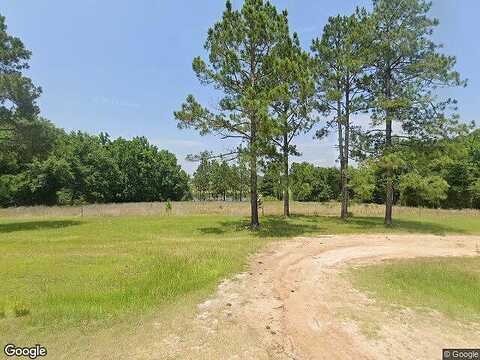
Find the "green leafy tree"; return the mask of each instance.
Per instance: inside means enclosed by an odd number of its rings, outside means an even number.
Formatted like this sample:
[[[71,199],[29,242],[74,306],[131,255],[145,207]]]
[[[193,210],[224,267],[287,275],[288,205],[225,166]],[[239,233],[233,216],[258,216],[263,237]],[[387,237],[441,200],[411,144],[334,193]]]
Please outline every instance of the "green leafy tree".
[[[447,164],[442,168],[440,172],[449,185],[446,206],[450,208],[457,208],[459,209],[469,207],[471,200],[470,186],[474,181],[473,175],[467,161]]]
[[[477,209],[480,208],[480,179],[477,179],[471,184],[469,188],[472,198],[472,207],[477,208]]]
[[[19,179],[14,175],[8,174],[0,176],[0,206],[7,207],[17,205],[15,197],[18,191],[18,187]]]
[[[196,170],[193,175],[193,180],[192,182],[195,194],[197,198],[204,201],[212,197],[216,199],[221,198],[225,201],[229,198],[233,200],[238,198],[241,202],[248,190],[248,171],[244,161],[241,160],[241,155],[235,153],[232,159],[224,156],[225,155],[216,156],[206,151],[196,156],[188,156],[190,160],[200,162]]]
[[[339,191],[338,186],[340,175],[337,169],[331,168],[322,168],[316,167],[312,164],[304,162],[305,163],[294,163],[291,168],[292,190],[293,198],[298,201],[326,201],[334,199],[338,196]]]
[[[399,187],[400,193],[400,199],[403,204],[409,206],[423,206],[438,207],[441,201],[446,199],[449,185],[445,180],[438,176],[433,176],[423,177],[415,173],[410,173],[403,175],[400,179],[400,183]]]
[[[351,178],[349,185],[349,188],[353,194],[353,199],[358,202],[365,203],[371,202],[373,198],[376,187],[376,167],[370,163],[366,162],[361,164],[357,168],[353,168],[350,170]]]
[[[34,159],[45,160],[56,147],[58,138],[63,134],[63,131],[57,128],[48,120],[41,118],[34,118],[30,120],[21,119],[16,122],[16,131],[9,136],[9,141],[0,142],[0,174],[15,174],[25,169],[26,164],[31,163]]]
[[[248,163],[240,153],[240,155],[237,160],[237,163],[233,165],[232,170],[232,189],[237,195],[238,201],[243,201],[245,197],[248,192],[249,186],[249,174]]]
[[[246,151],[249,158],[251,214],[251,228],[259,227],[257,199],[257,161],[270,131],[268,116],[268,109],[276,92],[276,87],[272,86],[271,75],[272,64],[277,58],[276,48],[288,35],[287,13],[278,13],[273,5],[262,0],[245,0],[241,10],[234,10],[230,1],[226,2],[226,7],[221,20],[209,29],[205,48],[208,53],[208,64],[199,57],[193,60],[193,69],[202,84],[210,84],[224,93],[218,104],[219,111],[214,113],[200,105],[192,95],[188,96],[180,111],[174,113],[180,128],[195,128],[202,134],[214,133],[224,138],[236,138],[247,144]]]
[[[63,131],[58,129],[50,122],[41,118],[34,118],[30,120],[21,119],[16,121],[16,131],[10,134],[8,141],[0,142],[0,194],[0,206],[25,205],[34,204],[28,197],[31,193],[28,186],[25,183],[25,173],[31,171],[31,166],[34,161],[41,162],[49,158],[53,151],[58,145],[58,138],[63,135]],[[42,199],[41,195],[38,199]]]
[[[109,151],[116,164],[121,172],[119,178],[119,191],[116,196],[116,202],[160,201],[164,201],[168,200],[177,201],[189,196],[189,191],[188,184],[189,180],[188,176],[181,168],[178,164],[175,155],[165,150],[160,150],[155,146],[149,143],[147,139],[143,137],[137,137],[130,140],[119,138],[113,141],[109,146]]]
[[[111,155],[108,146],[110,142],[108,135],[98,136],[93,136],[83,132],[77,131],[61,137],[58,141],[58,145],[55,150],[55,156],[65,159],[68,163],[73,174],[73,178],[66,189],[61,193],[63,205],[79,203],[105,203],[117,201],[117,196],[121,191],[121,186],[119,180],[121,177],[121,170],[119,166]]]
[[[476,197],[475,184],[480,177],[480,130],[476,130],[467,136],[462,136],[455,139],[442,142],[441,145],[443,156],[438,159],[432,159],[431,165],[428,169],[443,177],[450,185],[447,199],[443,202],[443,206],[451,208],[455,208],[478,207],[478,202]],[[429,158],[434,156],[430,150],[428,155]]]
[[[221,197],[225,202],[227,197],[227,193],[229,190],[229,183],[230,169],[228,164],[225,160],[219,161],[214,159],[211,163],[211,181],[212,191],[216,198]]]
[[[419,174],[422,178],[436,176],[440,177],[448,183],[447,197],[439,202],[441,207],[448,208],[464,208],[473,206],[473,200],[470,188],[476,179],[479,178],[479,166],[475,159],[475,154],[480,148],[480,143],[475,141],[478,130],[466,136],[459,136],[453,139],[445,139],[433,142],[420,142],[415,140],[403,141],[401,147],[397,147],[396,155],[403,160],[403,166],[397,170],[397,176],[401,179],[402,175],[413,173]],[[419,205],[426,206],[430,205],[421,204],[412,197],[413,201],[409,201],[410,205],[415,206]],[[380,173],[376,175],[382,178],[385,175]],[[401,192],[396,192],[396,197],[400,196]]]
[[[354,15],[330,17],[324,29],[322,38],[314,40],[311,48],[315,56],[317,85],[320,109],[327,113],[334,112],[334,117],[333,121],[328,122],[326,127],[317,133],[317,137],[321,138],[328,133],[331,127],[336,127],[338,134],[338,143],[341,177],[342,200],[341,213],[341,218],[345,220],[348,216],[349,193],[348,186],[348,173],[351,143],[351,116],[361,112],[365,112],[367,108],[366,90],[369,79],[368,46],[365,35],[366,14],[364,10],[357,10]]]
[[[263,196],[280,200],[281,199],[285,199],[284,176],[282,173],[281,168],[283,164],[276,162],[269,162],[266,167],[260,182],[260,187],[259,185],[260,192]],[[291,196],[288,193],[287,196]]]
[[[205,201],[208,197],[211,192],[211,164],[209,160],[209,152],[205,152],[200,155],[200,163],[193,175],[193,184],[195,191],[197,197],[201,200]]]
[[[17,187],[15,190],[15,205],[39,205],[37,204],[53,205],[57,204],[57,192],[61,191],[67,187],[74,179],[70,164],[64,159],[55,156],[51,156],[44,161],[35,160],[29,165],[27,170],[21,173],[16,176]]]
[[[0,142],[9,139],[12,134],[15,130],[18,121],[32,119],[40,112],[35,100],[40,96],[41,88],[35,86],[30,79],[22,73],[29,68],[28,61],[32,53],[25,48],[21,40],[8,34],[5,19],[6,18],[0,15]]]
[[[236,164],[234,163],[231,164],[224,160],[225,163],[224,168],[225,175],[224,179],[226,191],[225,201],[227,197],[232,201],[236,200],[238,195],[238,188],[237,190],[238,183],[236,169]]]

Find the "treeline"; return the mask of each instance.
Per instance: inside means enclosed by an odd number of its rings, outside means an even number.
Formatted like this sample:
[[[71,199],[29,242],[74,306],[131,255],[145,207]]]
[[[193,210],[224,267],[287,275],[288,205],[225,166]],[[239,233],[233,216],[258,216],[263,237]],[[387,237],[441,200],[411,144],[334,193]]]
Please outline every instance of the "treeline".
[[[290,196],[292,200],[304,202],[321,202],[340,199],[340,170],[334,167],[317,167],[310,163],[304,162],[302,163],[293,163],[290,170]],[[283,199],[283,191],[282,174],[280,169],[274,162],[269,165],[260,179],[259,189],[261,194],[267,199]]]
[[[177,163],[176,155],[164,150],[160,150],[148,142],[146,138],[139,137],[128,140],[121,138],[111,140],[107,134],[91,135],[81,132],[67,133],[43,119],[34,119],[29,121],[17,122],[14,133],[8,140],[0,142],[0,206],[42,205],[68,205],[88,203],[130,202],[153,201],[182,200],[190,197],[188,176]]]
[[[191,183],[192,187],[192,193],[195,199],[203,201],[210,200],[234,200],[241,201],[246,200],[249,196],[249,173],[247,167],[244,162],[238,161],[234,163],[221,159],[211,159],[209,153],[203,153],[200,157],[200,163],[193,175]]]
[[[480,208],[480,130],[476,130],[467,136],[425,144],[405,144],[397,149],[397,165],[394,170],[395,184],[394,203],[406,206],[453,209]],[[341,196],[340,180],[341,176],[340,170],[336,168],[318,167],[308,163],[293,163],[290,172],[292,199],[298,201],[322,201],[339,200]],[[348,169],[348,196],[355,202],[384,204],[387,179],[381,160],[367,159]],[[276,166],[270,166],[265,172],[260,183],[260,191],[265,196],[282,199],[282,175]]]
[[[210,159],[208,153],[203,153],[199,165],[193,175],[191,181],[193,198],[202,201],[214,200],[233,201],[245,201],[250,199],[249,186],[249,170],[244,161],[235,161],[229,162],[223,159]],[[340,188],[339,182],[340,174],[338,169],[333,167],[329,168],[316,167],[309,163],[293,163],[290,172],[291,180],[291,198],[296,201],[320,201],[339,200]],[[275,163],[269,163],[264,170],[263,175],[259,176],[259,192],[265,200],[283,200],[283,188],[281,171]]]
[[[405,146],[398,151],[399,165],[395,170],[395,174],[397,186],[395,194],[395,201],[407,206],[423,206],[461,209],[462,208],[480,208],[480,130],[476,130],[467,136],[457,138],[453,140],[445,140],[430,144]],[[381,194],[375,193],[372,201],[382,202]],[[373,170],[378,173],[378,167],[373,166]]]
[[[394,203],[406,206],[453,209],[480,208],[480,130],[476,130],[468,136],[421,146],[410,144],[397,152],[399,166],[395,169],[395,187]],[[295,201],[314,202],[337,201],[341,199],[340,169],[333,167],[320,167],[306,162],[292,164],[289,175],[290,179],[290,198]],[[385,193],[386,179],[381,163],[368,159],[349,169],[348,190],[350,199],[357,203],[385,203]],[[244,176],[240,178],[234,176],[228,181],[236,165],[230,166],[226,161],[220,162],[214,161],[210,171],[206,166],[200,166],[193,178],[194,184],[201,179],[210,179],[205,181],[207,193],[212,195],[200,199],[233,199],[228,196],[221,196],[222,192],[215,192],[215,188],[227,187],[226,194],[236,194],[239,183],[246,192],[248,188],[247,174],[248,170],[244,168]],[[282,173],[278,163],[270,162],[259,178],[259,191],[266,200],[283,200],[283,190]]]

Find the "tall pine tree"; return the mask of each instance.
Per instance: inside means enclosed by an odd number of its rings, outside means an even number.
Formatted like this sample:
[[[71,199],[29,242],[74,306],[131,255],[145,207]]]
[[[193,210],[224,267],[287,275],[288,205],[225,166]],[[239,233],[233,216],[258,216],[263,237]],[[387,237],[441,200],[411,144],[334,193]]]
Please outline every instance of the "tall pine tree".
[[[368,107],[368,95],[366,91],[370,78],[368,70],[369,66],[368,60],[370,55],[367,39],[364,35],[364,31],[367,21],[366,11],[358,9],[355,14],[350,16],[342,16],[330,17],[325,27],[322,38],[314,40],[311,47],[316,61],[316,76],[320,110],[328,114],[333,112],[334,120],[328,122],[326,127],[317,132],[317,137],[321,138],[328,133],[331,127],[337,127],[339,156],[341,177],[341,218],[345,220],[348,218],[349,191],[348,184],[348,170],[351,148],[350,138],[352,125],[351,117],[360,112],[365,112]]]
[[[421,139],[427,137],[441,135],[453,129],[458,122],[456,118],[447,118],[445,111],[452,100],[438,101],[434,91],[440,87],[464,85],[458,72],[453,70],[456,62],[455,57],[445,55],[439,52],[441,45],[435,43],[432,39],[433,30],[439,23],[437,19],[432,19],[428,15],[432,3],[422,0],[374,0],[370,26],[367,33],[370,38],[372,54],[371,64],[374,76],[370,89],[373,97],[373,127],[384,124],[384,128],[369,130],[379,148],[385,164],[386,192],[385,225],[392,225],[392,211],[394,203],[394,171],[396,162],[394,153],[395,143],[404,137]],[[398,127],[393,126],[394,122],[398,123]],[[393,129],[400,129],[396,133]]]
[[[273,85],[279,88],[271,107],[271,116],[274,121],[274,130],[272,141],[276,148],[281,165],[284,211],[284,217],[290,216],[290,209],[289,198],[290,194],[289,163],[289,154],[299,155],[293,141],[297,136],[310,130],[319,119],[314,112],[316,102],[313,66],[313,62],[308,53],[302,50],[298,36],[295,32],[292,37],[288,36],[282,45],[278,47],[278,59],[274,64],[272,71],[272,77]]]
[[[181,110],[174,113],[180,128],[195,128],[202,134],[213,133],[224,139],[233,138],[239,139],[246,144],[246,151],[249,157],[250,179],[251,228],[259,227],[257,196],[257,162],[272,126],[267,111],[277,91],[271,80],[271,70],[277,55],[276,48],[288,35],[287,13],[278,13],[273,5],[262,0],[245,0],[241,10],[234,10],[230,1],[226,2],[226,7],[221,20],[209,29],[205,48],[208,53],[208,63],[199,57],[193,60],[193,69],[203,85],[210,85],[224,93],[218,104],[219,111],[214,112],[200,105],[193,96],[189,95]]]

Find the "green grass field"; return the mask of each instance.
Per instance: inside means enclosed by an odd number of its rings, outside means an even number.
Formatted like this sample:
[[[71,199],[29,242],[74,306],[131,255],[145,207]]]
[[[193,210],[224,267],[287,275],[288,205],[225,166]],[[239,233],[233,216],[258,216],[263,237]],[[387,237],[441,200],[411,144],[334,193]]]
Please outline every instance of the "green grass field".
[[[333,217],[309,216],[296,216],[288,221],[279,216],[263,217],[261,230],[253,232],[246,227],[247,219],[242,217],[211,215],[179,216],[32,218],[0,218],[0,343],[3,337],[13,340],[32,335],[60,332],[70,328],[92,331],[129,318],[151,313],[193,294],[199,299],[212,291],[221,279],[241,270],[250,254],[269,242],[304,235],[350,233],[395,233],[480,234],[480,221],[474,217],[455,215],[450,216],[417,218],[403,215],[392,228],[386,229],[380,217],[356,217],[345,223]]]
[[[420,309],[433,309],[441,312],[452,318],[464,321],[480,321],[480,256],[470,258],[447,258],[417,259],[393,261],[384,264],[362,267],[350,272],[350,276],[357,287],[362,290],[370,293],[387,304],[395,304]]]

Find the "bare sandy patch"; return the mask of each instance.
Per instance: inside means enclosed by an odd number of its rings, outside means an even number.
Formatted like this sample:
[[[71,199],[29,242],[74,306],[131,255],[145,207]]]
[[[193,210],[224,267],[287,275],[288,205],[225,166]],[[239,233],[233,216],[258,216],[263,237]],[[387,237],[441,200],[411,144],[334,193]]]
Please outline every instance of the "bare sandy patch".
[[[215,295],[197,306],[195,317],[166,333],[152,333],[152,344],[133,351],[128,358],[137,359],[403,359],[433,359],[441,357],[441,349],[449,347],[478,347],[480,343],[480,325],[457,322],[437,312],[431,311],[420,312],[402,307],[386,307],[353,288],[350,282],[341,274],[347,267],[373,263],[389,259],[450,256],[478,256],[479,237],[456,236],[394,235],[351,235],[347,236],[327,236],[303,238],[273,244],[265,251],[252,258],[249,270],[221,283]]]

